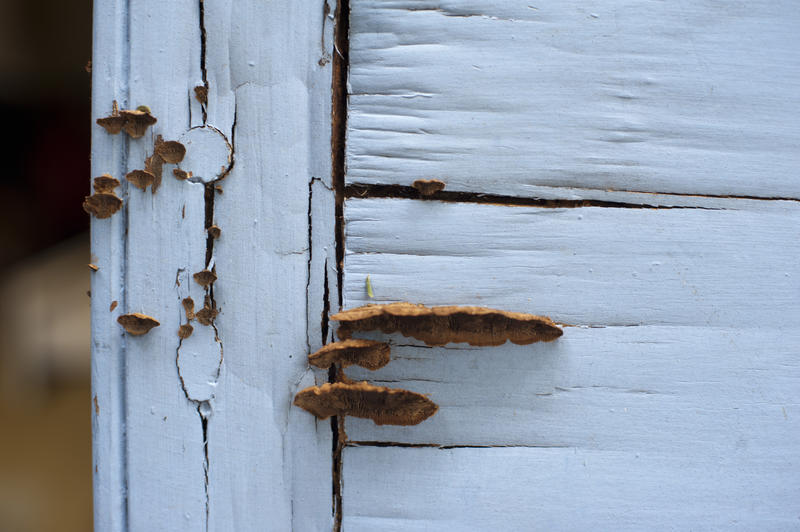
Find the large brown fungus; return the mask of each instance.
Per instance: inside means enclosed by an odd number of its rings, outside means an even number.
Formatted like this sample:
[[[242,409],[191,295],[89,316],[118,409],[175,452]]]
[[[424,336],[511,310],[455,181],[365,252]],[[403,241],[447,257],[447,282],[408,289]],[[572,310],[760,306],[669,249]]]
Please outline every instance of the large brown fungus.
[[[125,178],[134,186],[144,191],[148,186],[152,186],[155,181],[155,176],[150,171],[137,169],[126,174]]]
[[[425,396],[411,391],[370,385],[366,382],[348,383],[337,382],[307,388],[299,392],[294,399],[294,404],[306,410],[321,419],[336,415],[349,415],[373,420],[377,425],[417,425],[437,412],[438,406]]]
[[[498,346],[509,340],[516,344],[524,345],[539,341],[551,341],[561,336],[564,332],[547,317],[472,306],[442,306],[429,308],[419,304],[401,302],[381,305],[368,305],[343,311],[333,315],[332,319],[340,322],[337,335],[341,339],[349,339],[354,331],[381,330],[384,334],[399,332],[405,336],[416,338],[434,347],[453,342],[465,342],[475,346]]]
[[[135,110],[119,110],[117,102],[115,100],[112,105],[112,111],[111,115],[97,119],[96,123],[105,129],[110,134],[114,135],[124,130],[131,138],[141,138],[145,133],[147,128],[158,121],[150,112],[147,108],[143,106]]]
[[[120,184],[118,180],[107,174],[104,174],[93,179],[93,186],[95,193],[90,196],[86,196],[82,206],[84,211],[100,219],[108,218],[121,209],[123,201],[114,193],[114,189]]]
[[[429,180],[419,179],[412,182],[412,187],[416,189],[423,196],[430,196],[438,192],[442,191],[445,187],[445,183],[439,180],[433,179]]]
[[[326,345],[316,352],[308,356],[310,364],[323,369],[328,369],[334,364],[339,363],[344,367],[356,365],[372,370],[376,370],[388,364],[390,360],[390,347],[388,343],[361,339],[350,339],[345,341],[334,342]]]
[[[117,320],[120,325],[130,334],[136,336],[148,333],[151,329],[160,325],[160,323],[155,319],[147,315],[139,313],[128,314],[120,315]]]

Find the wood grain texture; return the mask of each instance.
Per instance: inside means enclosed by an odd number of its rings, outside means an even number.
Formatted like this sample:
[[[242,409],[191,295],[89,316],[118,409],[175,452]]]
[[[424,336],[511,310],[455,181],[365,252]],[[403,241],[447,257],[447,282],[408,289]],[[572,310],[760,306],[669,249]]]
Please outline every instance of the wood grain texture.
[[[290,407],[294,390],[328,379],[308,368],[306,354],[321,346],[326,273],[334,275],[327,288],[336,294],[335,261],[323,260],[333,252],[333,194],[330,182],[330,137],[331,71],[319,57],[332,51],[332,23],[321,0],[290,7],[259,2],[133,1],[129,3],[99,2],[96,8],[94,117],[107,115],[115,98],[121,107],[147,105],[159,120],[140,140],[93,130],[93,175],[109,172],[116,177],[143,166],[157,134],[174,141],[202,128],[228,142],[233,151],[233,165],[216,150],[194,149],[181,165],[183,171],[202,168],[193,179],[177,180],[165,164],[162,186],[154,193],[122,184],[123,211],[109,219],[93,221],[93,249],[99,269],[94,278],[93,319],[93,384],[98,407],[94,415],[96,526],[98,530],[323,530],[331,528],[331,428]],[[187,321],[181,301],[191,296],[198,312],[206,300],[220,312],[212,326],[192,321],[193,335],[180,340],[177,329]],[[141,312],[157,318],[162,324],[141,337],[128,337],[114,319],[128,312]],[[198,285],[192,274],[214,268],[218,278],[211,288]],[[194,88],[208,83],[208,102],[197,101]],[[211,222],[222,228],[219,239],[208,239],[206,228]],[[218,168],[225,179],[205,184]],[[113,299],[119,303],[112,313],[108,309]]]
[[[734,5],[712,1],[642,2],[525,2],[400,0],[353,0],[352,5],[350,57],[350,106],[347,148],[348,183],[410,184],[417,179],[440,179],[449,189],[530,197],[620,198],[616,191],[800,198],[800,185],[794,177],[800,160],[800,126],[794,118],[800,99],[800,65],[797,9],[792,1],[760,1]]]
[[[794,202],[735,201],[736,209],[690,209],[534,208],[428,201],[371,199],[346,202],[345,308],[367,303],[406,300],[430,304],[475,304],[546,315],[567,326],[562,337],[552,343],[477,349],[460,343],[434,349],[398,335],[366,334],[392,343],[392,362],[375,372],[350,367],[349,377],[423,393],[440,406],[438,414],[415,427],[379,427],[365,420],[347,419],[349,444],[344,454],[344,525],[346,530],[504,530],[688,528],[749,530],[755,526],[779,529],[794,525],[800,513],[796,434],[800,433],[800,312],[796,303],[800,290],[799,206]],[[365,295],[365,276],[370,275],[375,299]],[[398,444],[431,446],[435,448],[404,448]]]
[[[740,468],[738,452],[724,457],[724,464],[713,470],[707,467],[705,454],[693,454],[677,458],[654,451],[602,451],[580,448],[494,448],[490,449],[370,448],[346,448],[344,464],[344,530],[351,532],[398,532],[438,530],[461,531],[638,530],[791,530],[797,527],[800,490],[796,477],[787,477],[783,457],[765,453],[757,456],[751,468]]]

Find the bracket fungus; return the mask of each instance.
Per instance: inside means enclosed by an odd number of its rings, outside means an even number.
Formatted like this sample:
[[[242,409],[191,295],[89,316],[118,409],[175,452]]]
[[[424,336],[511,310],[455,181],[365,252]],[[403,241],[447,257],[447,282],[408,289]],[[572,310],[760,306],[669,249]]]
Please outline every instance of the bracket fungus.
[[[401,389],[394,389],[370,385],[366,382],[336,382],[310,387],[298,392],[294,399],[294,404],[306,410],[321,419],[326,419],[331,416],[349,415],[373,420],[377,425],[417,425],[437,412],[438,406],[424,395]]]
[[[381,305],[368,305],[339,312],[330,318],[340,323],[337,335],[341,339],[349,339],[354,331],[381,330],[384,334],[398,332],[405,336],[415,338],[431,346],[440,346],[452,342],[465,342],[475,346],[500,346],[508,340],[516,344],[525,345],[538,341],[551,341],[561,336],[564,332],[547,317],[472,306],[449,306],[429,307],[419,304],[401,302]]]
[[[165,162],[169,164],[176,164],[182,161],[186,153],[186,149],[184,145],[177,141],[163,141],[161,136],[159,135],[156,140],[155,147],[155,153]]]
[[[104,174],[93,179],[93,186],[95,193],[90,196],[86,196],[82,206],[84,211],[100,219],[108,218],[118,211],[119,211],[122,205],[122,200],[114,193],[114,189],[120,185],[118,180],[107,174]]]
[[[206,269],[200,271],[193,274],[193,277],[196,282],[203,287],[207,287],[216,281],[217,277],[214,271]]]
[[[126,174],[125,178],[134,186],[144,191],[146,190],[148,186],[153,186],[156,178],[155,178],[154,174],[146,170],[140,170],[136,169]]]
[[[199,323],[203,325],[208,326],[212,325],[214,320],[217,316],[219,314],[219,310],[213,305],[210,297],[206,295],[203,308],[195,313],[195,317]]]
[[[115,100],[112,105],[112,114],[108,116],[97,119],[96,123],[102,127],[110,134],[117,134],[121,131],[125,131],[131,138],[140,138],[144,135],[148,127],[156,123],[157,119],[151,114],[149,109],[144,106],[141,106],[134,110],[119,110],[117,102]]]
[[[316,352],[308,356],[310,364],[326,370],[335,364],[341,364],[342,368],[355,365],[371,370],[376,370],[388,364],[390,360],[390,347],[387,343],[370,340],[358,339],[351,339],[327,344]]]
[[[430,196],[438,192],[442,191],[445,187],[445,183],[439,180],[434,179],[428,180],[419,179],[412,182],[412,187],[416,189],[423,196]]]
[[[137,336],[146,334],[153,328],[159,326],[160,324],[157,320],[147,315],[139,313],[128,314],[120,315],[117,320],[120,325],[124,328],[127,333]]]

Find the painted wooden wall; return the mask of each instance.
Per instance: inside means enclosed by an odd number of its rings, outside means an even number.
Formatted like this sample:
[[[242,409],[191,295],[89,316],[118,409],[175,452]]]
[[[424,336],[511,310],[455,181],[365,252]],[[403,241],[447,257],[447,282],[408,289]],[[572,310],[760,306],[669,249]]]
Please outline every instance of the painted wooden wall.
[[[96,530],[464,530],[788,530],[800,527],[800,190],[797,179],[800,127],[796,118],[800,80],[800,15],[791,2],[502,2],[486,0],[353,0],[337,8],[333,2],[104,0],[96,2],[92,120],[109,114],[115,99],[123,109],[146,105],[159,120],[141,140],[110,134],[93,124],[92,178],[107,172],[122,181],[123,210],[92,225],[93,396],[95,523]],[[349,369],[348,376],[428,394],[441,408],[433,418],[413,427],[380,426],[353,417],[334,427],[290,405],[295,392],[329,377],[308,367],[306,355],[334,337],[326,317],[339,309],[390,301],[475,305],[548,315],[564,326],[564,336],[553,343],[479,348],[456,343],[437,349],[397,335],[366,334],[392,343],[392,363],[376,372]],[[188,146],[180,168],[194,173],[189,181],[176,180],[168,164],[158,191],[138,190],[123,178],[152,154],[156,134]],[[195,325],[191,338],[178,338],[186,296],[220,311],[212,326]],[[155,316],[161,325],[142,337],[126,335],[115,319],[131,311]],[[431,177],[446,182],[445,192],[423,201],[409,185]],[[203,288],[191,276],[208,267],[218,274],[212,290]],[[196,99],[195,87],[208,87],[208,102]],[[207,238],[211,223],[221,228],[219,239]]]

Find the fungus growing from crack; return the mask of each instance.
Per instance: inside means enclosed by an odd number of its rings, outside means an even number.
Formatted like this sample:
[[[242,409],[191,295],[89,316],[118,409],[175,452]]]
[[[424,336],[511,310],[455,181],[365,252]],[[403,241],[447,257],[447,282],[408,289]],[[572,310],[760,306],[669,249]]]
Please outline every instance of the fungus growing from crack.
[[[115,300],[110,304],[109,311],[112,312],[117,306],[119,301]]]
[[[355,365],[371,370],[376,370],[388,364],[390,360],[390,347],[387,343],[370,340],[358,339],[351,339],[335,342],[326,345],[316,352],[308,356],[310,364],[323,369],[328,369],[334,364],[340,363],[344,367]]]
[[[331,416],[349,415],[373,420],[377,425],[416,425],[438,412],[438,406],[424,395],[401,389],[394,389],[370,385],[366,382],[336,382],[310,387],[298,392],[293,403],[321,419],[326,419]]]
[[[118,317],[117,321],[126,331],[128,333],[135,336],[147,334],[151,329],[160,325],[158,321],[151,317],[140,313],[132,313],[130,314],[125,314]]]
[[[217,239],[219,238],[221,234],[221,230],[218,226],[214,225],[213,225],[208,228],[208,233],[212,238]]]
[[[137,169],[126,174],[125,178],[134,186],[144,191],[150,186],[154,184],[156,178],[150,171]]]
[[[208,326],[212,325],[213,321],[219,313],[217,309],[212,306],[210,297],[206,296],[203,308],[195,313],[196,320],[203,325]]]
[[[92,263],[90,263],[86,266],[90,267],[88,268],[96,273],[99,269],[100,268],[96,265]]]
[[[179,326],[178,335],[180,339],[185,339],[191,336],[193,332],[193,326],[187,323]]]
[[[180,169],[178,168],[174,168],[172,172],[174,177],[179,180],[186,180],[192,177],[192,172],[188,172]]]
[[[155,151],[161,158],[164,162],[171,164],[176,164],[182,161],[186,153],[186,149],[184,145],[177,141],[165,141],[161,140],[161,136],[159,134],[155,146]]]
[[[429,196],[434,194],[444,189],[445,187],[445,183],[439,180],[432,179],[428,180],[419,179],[412,182],[412,187],[419,191],[422,196]]]
[[[416,338],[434,347],[453,342],[465,342],[475,346],[498,346],[509,340],[514,344],[525,345],[538,341],[551,341],[561,336],[564,332],[547,317],[472,306],[444,306],[427,308],[423,305],[403,302],[381,305],[368,305],[339,312],[330,318],[340,323],[337,335],[341,339],[349,339],[353,331],[381,330],[384,334],[398,332],[405,336]]]
[[[202,104],[207,104],[208,98],[208,87],[202,85],[194,87],[195,96],[198,102]]]
[[[141,138],[145,133],[148,127],[156,123],[157,119],[151,114],[149,108],[141,106],[135,110],[124,110],[119,113],[124,120],[122,130],[132,138]]]
[[[206,269],[201,271],[193,274],[194,279],[200,286],[207,287],[216,281],[217,277],[214,271]]]

